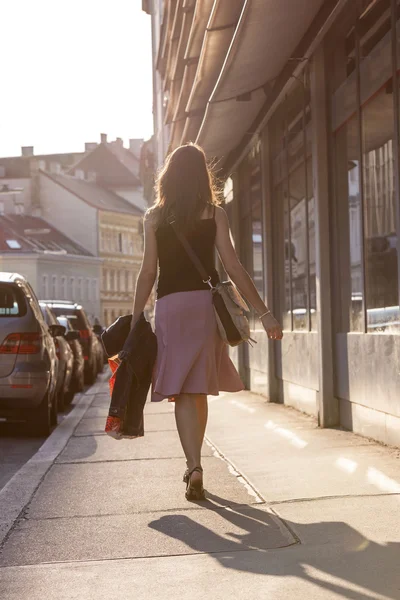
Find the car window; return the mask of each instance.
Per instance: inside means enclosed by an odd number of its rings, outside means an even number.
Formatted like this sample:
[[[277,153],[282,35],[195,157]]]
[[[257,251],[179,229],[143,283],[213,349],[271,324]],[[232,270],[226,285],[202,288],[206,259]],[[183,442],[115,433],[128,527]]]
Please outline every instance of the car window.
[[[89,325],[82,310],[67,306],[56,305],[52,307],[54,312],[58,316],[67,316],[71,323],[73,328],[78,330],[89,329]]]
[[[27,310],[26,301],[20,289],[16,285],[12,284],[0,283],[0,317],[17,317],[24,316]]]
[[[63,316],[58,316],[57,319],[58,323],[66,328],[67,331],[69,331],[72,329],[70,324],[68,318]]]

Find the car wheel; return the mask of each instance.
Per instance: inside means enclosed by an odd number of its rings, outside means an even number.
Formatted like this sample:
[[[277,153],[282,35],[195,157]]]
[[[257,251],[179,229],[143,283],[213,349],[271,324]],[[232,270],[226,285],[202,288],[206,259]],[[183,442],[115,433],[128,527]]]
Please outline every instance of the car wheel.
[[[47,392],[44,397],[38,408],[37,408],[33,417],[30,421],[30,430],[33,435],[38,436],[47,436],[51,433],[52,417],[52,408],[50,405],[49,396],[49,392]]]

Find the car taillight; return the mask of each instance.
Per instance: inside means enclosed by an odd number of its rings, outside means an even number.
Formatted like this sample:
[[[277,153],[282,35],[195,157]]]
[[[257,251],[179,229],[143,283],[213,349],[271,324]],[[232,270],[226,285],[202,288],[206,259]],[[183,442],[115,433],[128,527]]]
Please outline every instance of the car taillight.
[[[17,333],[13,334],[9,334],[0,347],[0,354],[35,354],[40,352],[41,348],[41,341],[42,337],[40,333]]]
[[[55,343],[56,355],[59,360],[60,358],[60,345],[58,340],[56,338],[54,341]]]
[[[18,354],[18,352],[20,341],[20,334],[9,334],[5,339],[0,347],[0,354],[9,354],[11,355]]]
[[[89,339],[90,337],[90,331],[86,329],[82,329],[81,331],[80,329],[80,335],[81,339]]]

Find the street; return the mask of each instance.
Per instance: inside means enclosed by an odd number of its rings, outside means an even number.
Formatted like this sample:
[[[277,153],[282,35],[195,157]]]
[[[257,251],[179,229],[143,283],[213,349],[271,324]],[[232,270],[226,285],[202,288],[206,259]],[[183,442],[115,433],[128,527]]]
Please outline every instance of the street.
[[[115,441],[102,433],[109,402],[106,374],[102,375],[96,384],[77,397],[68,416],[62,420],[38,452],[10,479],[0,492],[0,527],[2,544],[0,586],[2,600],[41,599],[47,594],[55,599],[156,598],[161,592],[166,599],[188,599],[200,595],[222,600],[228,598],[338,598],[400,598],[400,575],[398,570],[400,501],[399,450],[388,448],[343,430],[320,430],[313,419],[288,408],[266,403],[262,397],[246,392],[210,398],[210,417],[203,457],[207,502],[190,504],[185,500],[182,475],[185,465],[174,423],[173,407],[166,402],[146,405],[144,439]],[[26,459],[35,450],[32,439],[24,451]]]

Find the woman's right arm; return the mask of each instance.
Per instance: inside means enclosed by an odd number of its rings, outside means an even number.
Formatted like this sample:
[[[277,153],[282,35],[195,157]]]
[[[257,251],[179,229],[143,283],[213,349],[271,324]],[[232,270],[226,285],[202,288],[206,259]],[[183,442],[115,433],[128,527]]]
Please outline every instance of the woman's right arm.
[[[254,308],[259,315],[267,314],[261,319],[265,330],[270,338],[275,339],[281,339],[283,335],[281,327],[260,297],[252,279],[239,260],[232,242],[230,231],[228,218],[223,208],[217,207],[215,217],[217,226],[216,243],[217,249],[225,270],[231,279],[243,295]]]

